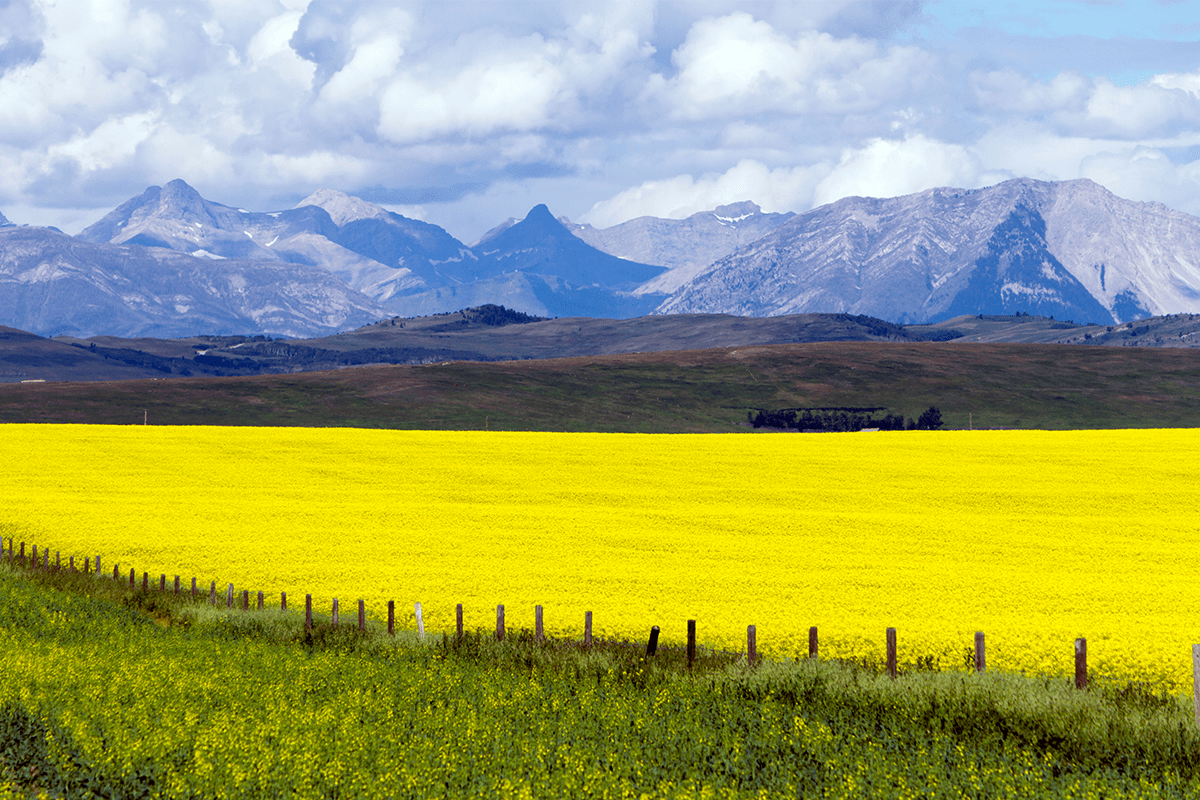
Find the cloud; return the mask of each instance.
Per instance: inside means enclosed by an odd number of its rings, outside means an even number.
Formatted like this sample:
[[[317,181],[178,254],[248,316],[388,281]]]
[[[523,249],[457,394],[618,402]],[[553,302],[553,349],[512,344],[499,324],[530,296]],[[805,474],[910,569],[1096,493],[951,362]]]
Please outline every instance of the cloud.
[[[742,11],[727,16],[697,21],[672,59],[679,73],[671,79],[656,78],[649,85],[648,96],[665,103],[676,117],[687,119],[726,118],[750,114],[843,113],[893,103],[927,78],[935,62],[919,48],[895,46],[884,51],[876,42],[855,37],[836,38],[826,33],[808,30],[793,38]]]
[[[876,139],[860,148],[846,151],[837,165],[817,186],[813,196],[814,204],[821,205],[849,196],[893,197],[943,186],[976,188],[985,174],[982,164],[977,155],[961,145],[944,143],[917,134],[899,141]]]
[[[595,204],[580,220],[604,228],[641,216],[653,216],[678,219],[725,204],[747,200],[757,202],[765,212],[780,212],[809,207],[815,186],[830,172],[826,165],[771,169],[755,160],[743,160],[723,173],[694,178],[690,175],[681,175],[663,180],[649,181],[624,191],[609,199]]]
[[[1063,134],[1101,138],[1115,137],[1129,139],[1171,135],[1200,127],[1200,75],[1159,74],[1131,86],[1118,86],[1104,76],[1088,78],[1069,72],[1060,73],[1048,81],[1038,81],[1009,69],[973,74],[970,79],[977,106],[984,115],[995,118],[1016,116],[1043,121]]]

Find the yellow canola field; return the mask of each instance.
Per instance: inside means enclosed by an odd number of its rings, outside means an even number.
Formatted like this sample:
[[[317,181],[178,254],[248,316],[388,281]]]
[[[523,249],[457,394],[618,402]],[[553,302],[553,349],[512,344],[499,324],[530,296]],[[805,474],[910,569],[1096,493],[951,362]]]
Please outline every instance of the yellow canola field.
[[[346,429],[30,426],[0,426],[0,533],[77,557],[101,554],[106,572],[115,563],[147,572],[264,591],[273,603],[286,590],[293,608],[310,592],[319,611],[338,597],[347,616],[361,597],[379,620],[390,598],[411,617],[414,600],[422,603],[428,630],[453,630],[456,603],[465,605],[467,627],[493,627],[496,604],[504,603],[509,628],[532,627],[534,605],[543,604],[548,632],[578,636],[589,609],[598,635],[643,639],[655,623],[667,644],[684,640],[687,619],[697,619],[701,644],[740,649],[753,622],[760,648],[782,657],[806,653],[809,625],[819,626],[822,655],[882,659],[887,626],[897,627],[902,663],[933,656],[943,668],[962,668],[976,630],[986,632],[989,668],[1060,676],[1073,671],[1073,640],[1086,635],[1092,673],[1120,680],[1168,681],[1180,690],[1190,684],[1190,644],[1200,641],[1200,430],[938,432],[802,435],[647,435],[380,431]]]

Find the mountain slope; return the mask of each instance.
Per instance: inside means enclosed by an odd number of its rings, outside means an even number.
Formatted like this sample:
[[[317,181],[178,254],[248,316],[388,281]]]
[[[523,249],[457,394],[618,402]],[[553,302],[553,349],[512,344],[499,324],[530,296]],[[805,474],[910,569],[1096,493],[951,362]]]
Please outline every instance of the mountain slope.
[[[914,195],[885,199],[850,197],[797,216],[749,246],[720,260],[709,270],[682,287],[658,308],[659,313],[731,313],[754,316],[824,311],[866,314],[904,323],[931,322],[964,313],[1000,314],[1021,311],[1105,323],[1163,313],[1200,310],[1200,272],[1191,265],[1200,249],[1200,220],[1156,205],[1121,200],[1089,180],[1049,183],[1020,178],[981,190],[934,189]]]
[[[664,268],[619,258],[600,251],[575,236],[542,205],[535,206],[522,221],[497,227],[468,250],[437,268],[457,281],[389,302],[390,307],[405,315],[442,313],[488,302],[539,316],[630,318],[648,313],[666,297],[665,293],[637,295],[633,292],[642,284],[664,273]]]
[[[291,336],[308,336],[330,333],[386,316],[386,310],[350,288],[326,270],[269,259],[201,259],[167,249],[91,243],[38,227],[0,228],[0,323],[40,334],[110,335],[175,337],[201,333],[243,333],[249,331]]]
[[[680,220],[651,217],[641,217],[604,229],[598,229],[586,224],[563,223],[573,234],[600,250],[622,258],[667,267],[668,271],[639,287],[638,293],[672,292],[702,272],[710,264],[740,247],[753,242],[793,217],[794,213],[765,213],[753,202],[747,201],[720,206],[711,211],[701,212]]]

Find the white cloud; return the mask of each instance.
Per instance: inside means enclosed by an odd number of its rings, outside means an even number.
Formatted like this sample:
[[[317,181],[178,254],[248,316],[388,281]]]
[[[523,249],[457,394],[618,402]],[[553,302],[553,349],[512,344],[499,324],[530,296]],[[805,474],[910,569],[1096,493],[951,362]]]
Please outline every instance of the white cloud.
[[[1106,151],[1087,156],[1080,162],[1079,175],[1096,181],[1117,195],[1128,199],[1144,201],[1157,201],[1191,214],[1200,214],[1200,160],[1182,164],[1173,163],[1160,149],[1143,146],[1136,146],[1123,152]]]
[[[604,228],[641,216],[653,216],[678,219],[725,204],[747,200],[755,201],[765,212],[782,212],[806,208],[810,205],[814,189],[829,170],[826,165],[771,169],[758,161],[744,160],[720,175],[707,175],[697,179],[690,175],[681,175],[663,180],[649,181],[624,191],[609,199],[595,204],[580,220]]]
[[[983,114],[993,118],[1010,118],[1015,115],[1042,120],[1062,134],[1099,138],[1114,137],[1132,139],[1176,134],[1179,130],[1200,128],[1200,75],[1193,74],[1153,76],[1150,80],[1130,86],[1118,86],[1105,77],[1086,78],[1070,72],[1060,73],[1048,81],[1038,81],[1010,69],[973,74],[970,79],[977,106]]]
[[[741,11],[721,18],[696,21],[672,59],[679,71],[675,78],[651,81],[647,97],[666,103],[677,117],[689,119],[726,118],[749,114],[791,114],[809,112],[835,113],[873,108],[896,101],[925,79],[934,61],[917,47],[893,47],[885,51],[875,42],[852,37],[839,39],[828,34],[809,30],[793,38]]]
[[[899,141],[876,139],[859,149],[847,150],[836,167],[816,188],[813,199],[815,205],[822,205],[849,196],[891,197],[943,186],[975,188],[985,176],[980,157],[963,146],[945,143],[916,135]]]

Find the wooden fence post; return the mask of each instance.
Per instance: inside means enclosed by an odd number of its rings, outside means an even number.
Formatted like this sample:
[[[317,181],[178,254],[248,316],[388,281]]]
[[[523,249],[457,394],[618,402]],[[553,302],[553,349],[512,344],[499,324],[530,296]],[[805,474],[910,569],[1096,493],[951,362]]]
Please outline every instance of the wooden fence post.
[[[228,610],[233,608],[234,590],[234,586],[231,582],[230,584],[228,584],[226,596],[227,602],[226,606]]]
[[[425,637],[425,633],[421,603],[417,602],[415,605],[415,617],[419,638],[423,641]]]
[[[113,573],[113,580],[115,581],[119,580],[119,564],[114,564]]]
[[[69,570],[73,572],[75,571],[74,557],[73,555],[69,557]]]
[[[1195,644],[1192,649],[1193,661],[1194,689],[1194,700],[1196,721],[1198,726],[1200,726],[1200,644]]]
[[[747,631],[747,654],[748,666],[752,668],[756,666],[758,659],[756,641],[756,625],[749,625]]]
[[[982,673],[986,671],[985,637],[983,632],[975,632],[974,657],[974,670],[978,673]]]
[[[264,594],[260,589],[257,593],[257,610],[262,611],[264,608]]]
[[[93,561],[94,567],[94,571],[97,578],[101,577],[101,558],[98,554]]]
[[[692,619],[687,621],[687,651],[688,669],[692,668],[695,660],[696,650],[696,620]]]
[[[539,644],[544,643],[543,612],[543,605],[535,605],[535,641]]]
[[[505,636],[504,607],[502,604],[497,606],[496,633],[496,637],[497,641],[503,641]]]
[[[818,629],[815,625],[809,628],[809,659],[818,659]]]
[[[287,611],[287,596],[286,592],[281,592],[280,611]]]
[[[365,631],[365,604],[364,600],[360,599],[358,601],[358,631]]]
[[[461,638],[464,634],[463,615],[463,607],[461,603],[456,605],[456,635]]]
[[[585,614],[585,619],[584,642],[585,647],[591,647],[593,643],[593,612],[588,610]]]
[[[194,602],[197,596],[197,579],[194,577],[192,577],[191,582],[191,598]]]
[[[19,558],[22,565],[26,565],[25,544],[24,540],[20,545],[20,551]]]
[[[1075,641],[1075,687],[1082,690],[1087,688],[1088,682],[1087,659],[1087,645],[1086,638],[1077,638]]]
[[[56,571],[61,571],[61,560],[60,551],[56,549],[56,554],[55,567]]]
[[[646,651],[646,656],[653,656],[656,654],[658,641],[660,630],[659,626],[655,625],[651,629]]]
[[[166,575],[161,573],[160,578],[160,582],[159,591],[165,593],[166,589]]]
[[[887,642],[887,669],[889,676],[893,679],[897,677],[897,640],[895,628],[889,627],[886,632]]]
[[[173,591],[174,596],[180,596],[180,578],[179,574],[174,576]]]
[[[305,630],[311,630],[313,626],[312,623],[312,601],[311,594],[306,594],[305,611]]]
[[[48,548],[43,548],[43,569],[49,569],[49,553]]]
[[[143,573],[142,590],[144,592],[149,590],[148,576],[148,572],[144,571]]]
[[[130,573],[129,584],[131,589],[136,587],[136,572],[134,568],[130,568]]]
[[[338,600],[335,596],[332,601],[332,605],[331,626],[335,627],[339,625],[339,607]]]
[[[216,604],[216,585],[215,580],[210,583],[210,589],[209,604],[215,606]]]
[[[249,590],[243,590],[242,595],[242,611],[249,611]]]
[[[89,573],[89,566],[90,558],[86,556],[84,560],[83,570],[83,574],[86,575]],[[11,552],[10,554],[10,560],[11,558]]]
[[[395,605],[394,600],[388,600],[388,609],[387,630],[389,635],[394,635],[394,609]]]

